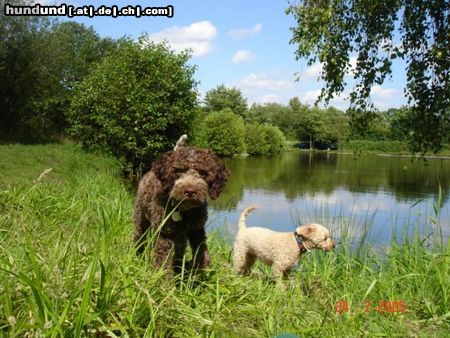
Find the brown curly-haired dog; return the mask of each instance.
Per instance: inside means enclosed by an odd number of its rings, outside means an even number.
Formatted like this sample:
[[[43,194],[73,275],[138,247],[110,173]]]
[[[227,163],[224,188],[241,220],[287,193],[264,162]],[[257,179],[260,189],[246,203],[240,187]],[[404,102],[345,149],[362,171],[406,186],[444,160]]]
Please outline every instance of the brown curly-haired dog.
[[[195,268],[202,268],[209,265],[210,259],[207,249],[204,225],[207,219],[207,203],[208,195],[212,200],[218,197],[229,177],[229,173],[220,159],[210,150],[191,147],[180,147],[173,151],[169,151],[153,164],[151,170],[142,177],[139,183],[135,205],[134,214],[135,231],[134,238],[138,253],[143,252],[146,234],[153,229],[161,228],[159,235],[156,239],[154,263],[158,267],[162,266],[166,261],[170,263],[168,257],[173,247],[172,267],[175,274],[180,271],[188,240],[194,256],[191,266]],[[161,227],[162,222],[175,206],[177,208]]]

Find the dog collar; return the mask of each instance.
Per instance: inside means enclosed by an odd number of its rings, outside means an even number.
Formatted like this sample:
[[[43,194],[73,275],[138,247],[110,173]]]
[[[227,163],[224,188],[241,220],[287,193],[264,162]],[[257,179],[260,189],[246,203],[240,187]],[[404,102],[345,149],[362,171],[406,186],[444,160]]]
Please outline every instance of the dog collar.
[[[294,231],[294,235],[298,246],[300,250],[300,253],[304,253],[309,251],[305,246],[303,243],[303,240],[301,236],[297,234],[298,233]]]

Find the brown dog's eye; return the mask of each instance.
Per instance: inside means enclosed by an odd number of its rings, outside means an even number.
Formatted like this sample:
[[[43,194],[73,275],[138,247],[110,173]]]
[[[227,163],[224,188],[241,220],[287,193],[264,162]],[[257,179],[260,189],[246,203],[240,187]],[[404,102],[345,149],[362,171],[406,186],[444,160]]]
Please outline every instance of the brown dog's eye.
[[[198,170],[199,175],[203,177],[204,178],[206,178],[208,175],[208,171],[204,170]]]
[[[178,167],[174,167],[174,172],[180,174],[184,172],[185,171],[184,168]]]

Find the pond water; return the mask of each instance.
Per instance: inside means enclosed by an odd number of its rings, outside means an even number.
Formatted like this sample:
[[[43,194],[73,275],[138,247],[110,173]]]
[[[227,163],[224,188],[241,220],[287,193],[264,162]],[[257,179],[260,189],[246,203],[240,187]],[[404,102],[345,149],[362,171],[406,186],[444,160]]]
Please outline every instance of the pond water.
[[[413,228],[429,233],[439,232],[433,224],[436,214],[434,210],[439,194],[439,185],[442,190],[442,207],[440,213],[440,226],[446,238],[450,233],[450,159],[411,160],[410,156],[365,155],[355,156],[351,154],[319,153],[293,151],[270,157],[255,157],[226,159],[225,162],[231,173],[230,180],[219,198],[211,203],[208,230],[223,228],[225,234],[233,238],[237,230],[237,223],[241,210],[253,204],[259,208],[248,216],[247,225],[265,227],[280,231],[293,231],[296,225],[311,222],[320,223],[330,228],[335,234],[342,233],[342,228],[347,226],[350,237],[359,238],[367,225],[370,227],[370,242],[382,245],[387,242],[393,233],[401,234],[406,229],[411,232]]]

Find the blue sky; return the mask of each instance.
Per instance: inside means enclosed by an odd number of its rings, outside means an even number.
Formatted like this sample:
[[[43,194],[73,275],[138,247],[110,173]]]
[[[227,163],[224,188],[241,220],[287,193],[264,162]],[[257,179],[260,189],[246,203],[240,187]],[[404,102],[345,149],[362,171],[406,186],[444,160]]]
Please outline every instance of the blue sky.
[[[322,66],[318,64],[308,67],[305,61],[295,61],[295,46],[288,43],[291,37],[290,27],[295,25],[294,17],[284,14],[288,4],[286,0],[273,0],[259,1],[253,0],[205,1],[195,0],[149,1],[99,1],[69,0],[68,3],[76,6],[91,5],[98,7],[102,5],[123,7],[138,4],[143,7],[172,5],[175,9],[173,18],[161,17],[124,17],[120,18],[104,17],[77,17],[72,20],[91,26],[102,36],[116,38],[126,36],[136,39],[144,33],[148,33],[151,39],[156,41],[167,40],[176,51],[188,47],[194,49],[191,63],[198,66],[195,77],[199,82],[198,89],[201,97],[209,90],[221,84],[239,88],[250,104],[257,103],[275,102],[286,104],[291,97],[298,96],[302,103],[314,104],[322,84],[316,80]],[[405,83],[404,64],[395,64],[392,80],[388,80],[381,86],[375,86],[372,91],[372,100],[378,108],[383,109],[400,106],[406,102],[403,92]],[[344,95],[332,101],[331,105],[344,110],[349,105],[345,98],[353,83],[350,74],[347,78],[349,85]],[[295,81],[296,75],[300,75],[300,81]]]

